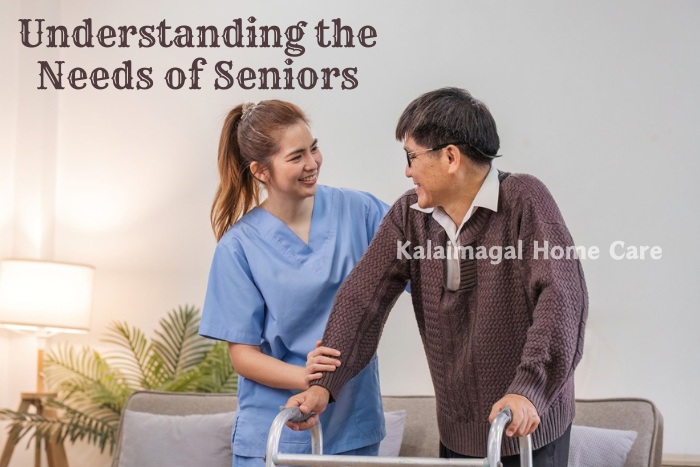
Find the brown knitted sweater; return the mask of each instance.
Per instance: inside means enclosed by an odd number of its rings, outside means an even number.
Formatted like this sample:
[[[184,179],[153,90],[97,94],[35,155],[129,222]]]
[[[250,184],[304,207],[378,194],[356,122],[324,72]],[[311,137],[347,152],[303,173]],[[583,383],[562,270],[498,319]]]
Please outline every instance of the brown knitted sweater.
[[[445,259],[417,259],[415,246],[446,246],[446,231],[428,214],[409,207],[418,200],[413,190],[406,193],[393,205],[364,256],[340,288],[323,337],[323,344],[341,351],[341,366],[314,383],[327,388],[335,399],[347,381],[366,365],[376,350],[384,324],[392,307],[409,280],[415,315],[427,357],[435,391],[441,441],[449,449],[467,455],[486,456],[488,417],[493,403],[508,393],[522,394],[534,404],[541,418],[541,424],[532,436],[535,450],[558,438],[571,423],[574,415],[574,370],[581,358],[587,309],[587,292],[581,267],[578,259],[544,259],[542,249],[535,258],[535,245],[570,247],[573,243],[552,195],[540,181],[530,175],[501,173],[498,212],[479,207],[459,233],[460,245],[473,247],[474,258],[462,257],[460,289],[456,291],[446,289]],[[493,247],[514,247],[516,253],[520,241],[522,257],[498,262],[482,253]],[[517,440],[504,437],[503,456],[518,453]],[[406,241],[410,241],[409,258],[399,252]]]

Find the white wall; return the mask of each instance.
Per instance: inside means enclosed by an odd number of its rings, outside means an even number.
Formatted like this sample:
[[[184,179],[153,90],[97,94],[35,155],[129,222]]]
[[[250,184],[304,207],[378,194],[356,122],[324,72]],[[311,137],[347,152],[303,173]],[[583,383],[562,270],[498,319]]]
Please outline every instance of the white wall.
[[[2,111],[0,111],[0,258],[12,256],[14,231],[14,167],[16,148],[16,139],[17,103],[16,92],[18,84],[17,62],[19,58],[19,47],[14,42],[14,35],[6,25],[5,18],[11,18],[17,16],[18,8],[18,2],[1,2],[0,7],[0,17],[3,21],[0,31],[0,41],[8,46],[0,48],[0,61],[5,64],[5,69],[13,71],[0,73],[0,102],[2,102]],[[15,390],[10,370],[10,334],[6,331],[0,329],[0,405],[16,407],[19,397]],[[0,443],[4,446],[6,423],[1,423],[0,428]]]
[[[227,109],[239,102],[275,97],[294,101],[308,111],[325,156],[323,183],[367,189],[389,202],[412,185],[403,175],[403,151],[392,135],[396,119],[407,103],[420,93],[445,85],[463,86],[488,103],[498,123],[504,157],[496,166],[504,170],[529,172],[541,178],[554,194],[577,243],[602,248],[601,258],[584,262],[591,303],[585,356],[577,375],[579,397],[640,396],[655,400],[665,417],[665,452],[700,455],[693,424],[700,412],[694,403],[700,357],[693,344],[697,339],[700,259],[696,174],[700,168],[696,126],[700,120],[700,59],[698,55],[700,4],[692,1],[553,2],[419,1],[386,2],[264,1],[150,2],[147,12],[134,0],[116,3],[104,1],[24,2],[15,1],[2,4],[3,62],[17,65],[4,68],[0,166],[0,251],[3,256],[30,254],[30,238],[18,225],[29,199],[27,184],[56,201],[39,211],[46,238],[38,250],[57,259],[95,264],[97,272],[92,334],[73,341],[101,346],[98,340],[107,323],[118,318],[150,330],[168,309],[183,303],[201,306],[214,242],[207,218],[216,182],[215,152],[221,120]],[[254,15],[260,24],[285,26],[307,20],[306,53],[295,60],[294,67],[357,66],[360,85],[356,90],[213,91],[212,63],[231,58],[236,66],[285,66],[282,50],[71,49],[27,49],[18,45],[19,17],[45,18],[48,23],[74,26],[88,16],[98,25],[154,24],[165,18],[171,25],[229,24],[230,19]],[[391,316],[380,347],[383,389],[388,394],[433,392],[407,297],[403,297]],[[115,67],[130,58],[136,67],[154,66],[155,88],[144,91],[88,90],[38,91],[38,61],[58,56],[69,66]],[[338,17],[355,28],[369,24],[378,29],[377,47],[322,51],[314,46],[312,24]],[[0,377],[16,380],[0,388],[0,406],[15,405],[21,383],[32,388],[33,377],[8,378],[28,363],[9,358],[13,339],[0,333]],[[199,55],[209,60],[199,91],[167,90],[160,76],[171,66],[187,67]],[[661,245],[662,260],[613,261],[606,250],[615,239],[631,245]],[[94,456],[73,448],[71,458]],[[28,147],[34,151],[28,163],[22,155]],[[45,174],[38,179],[31,163]]]

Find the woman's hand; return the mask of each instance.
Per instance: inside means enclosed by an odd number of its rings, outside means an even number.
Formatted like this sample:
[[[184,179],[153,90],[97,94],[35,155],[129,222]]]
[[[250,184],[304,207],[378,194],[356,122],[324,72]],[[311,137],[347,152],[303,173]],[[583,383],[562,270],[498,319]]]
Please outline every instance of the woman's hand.
[[[306,383],[308,385],[313,381],[320,379],[323,375],[324,372],[331,372],[341,365],[340,359],[335,358],[340,356],[340,352],[338,350],[328,347],[322,346],[322,341],[316,341],[316,348],[307,354],[307,360],[305,370]]]

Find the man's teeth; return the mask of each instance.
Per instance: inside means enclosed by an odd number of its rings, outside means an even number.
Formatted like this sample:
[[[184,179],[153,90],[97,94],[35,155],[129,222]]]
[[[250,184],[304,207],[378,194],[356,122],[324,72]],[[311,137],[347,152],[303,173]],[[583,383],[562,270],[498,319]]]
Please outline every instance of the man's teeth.
[[[309,176],[304,178],[299,179],[302,181],[311,181],[315,179],[316,179],[316,175],[311,175],[313,176]]]

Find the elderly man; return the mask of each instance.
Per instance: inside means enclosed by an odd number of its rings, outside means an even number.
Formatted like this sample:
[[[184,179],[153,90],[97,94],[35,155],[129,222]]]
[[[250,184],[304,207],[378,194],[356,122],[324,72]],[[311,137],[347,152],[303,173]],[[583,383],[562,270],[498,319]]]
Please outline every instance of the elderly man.
[[[500,147],[495,122],[486,106],[462,89],[444,88],[419,96],[404,111],[395,130],[397,139],[403,141],[407,159],[406,175],[417,185],[394,203],[365,255],[340,288],[323,339],[327,354],[307,363],[307,372],[315,377],[308,390],[292,397],[287,406],[299,406],[303,413],[321,413],[330,401],[337,398],[345,383],[368,363],[377,348],[384,323],[395,301],[410,280],[413,307],[429,365],[436,396],[441,457],[485,457],[489,423],[505,405],[514,413],[503,446],[504,465],[518,465],[518,444],[514,437],[532,434],[535,466],[566,466],[571,424],[575,411],[574,370],[581,358],[587,309],[587,293],[581,266],[575,255],[551,254],[552,250],[573,252],[573,242],[556,204],[546,187],[533,176],[498,171],[490,164]],[[293,427],[304,430],[315,423],[316,416]]]

